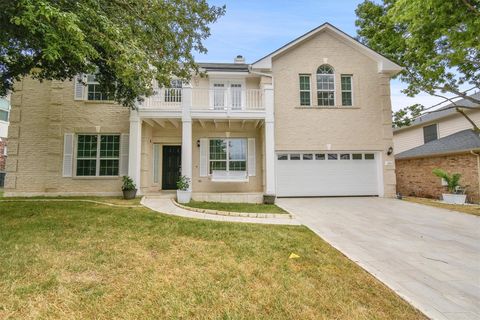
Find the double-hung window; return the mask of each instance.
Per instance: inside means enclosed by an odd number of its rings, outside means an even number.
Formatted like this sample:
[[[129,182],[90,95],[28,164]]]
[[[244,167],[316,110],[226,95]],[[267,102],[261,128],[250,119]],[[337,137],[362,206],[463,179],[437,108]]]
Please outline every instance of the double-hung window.
[[[77,135],[76,170],[76,176],[119,176],[120,145],[120,135],[107,135],[85,134]]]
[[[210,173],[214,175],[215,171],[233,172],[246,172],[247,168],[247,139],[237,138],[231,139],[211,139],[209,143],[209,151]]]
[[[341,75],[341,88],[342,102],[342,106],[352,106],[352,75]]]
[[[112,93],[105,90],[105,88],[102,88],[99,83],[96,79],[95,75],[91,74],[90,74],[86,76],[87,86],[87,99],[89,100],[98,101],[113,100],[113,95]]]
[[[311,78],[309,74],[301,74],[299,75],[300,95],[300,105],[303,106],[310,106],[311,104],[311,89],[310,84]]]
[[[333,68],[329,65],[321,65],[317,70],[317,75],[316,73],[317,81],[317,100],[318,106],[335,106],[335,89],[334,72]]]

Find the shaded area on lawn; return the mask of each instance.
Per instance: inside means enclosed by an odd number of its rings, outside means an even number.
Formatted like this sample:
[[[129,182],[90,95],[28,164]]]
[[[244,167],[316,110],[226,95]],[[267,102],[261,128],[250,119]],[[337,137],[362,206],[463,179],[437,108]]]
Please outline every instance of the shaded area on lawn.
[[[425,319],[422,315],[372,277],[304,227],[271,226],[200,221],[162,215],[143,208],[116,208],[81,202],[3,202],[0,206],[0,318],[105,318],[142,319],[146,318],[227,319]],[[288,256],[294,251],[300,259],[289,260]]]
[[[478,216],[480,216],[480,205],[472,204],[459,205],[455,204],[450,204],[442,202],[438,200],[424,198],[412,197],[405,197],[404,200],[420,204],[422,204],[442,208],[450,210],[457,211]]]
[[[187,204],[183,205],[195,208],[216,210],[221,211],[237,212],[256,213],[264,213],[285,214],[289,214],[285,210],[273,204],[265,204],[243,203],[233,203],[211,202],[191,201]]]

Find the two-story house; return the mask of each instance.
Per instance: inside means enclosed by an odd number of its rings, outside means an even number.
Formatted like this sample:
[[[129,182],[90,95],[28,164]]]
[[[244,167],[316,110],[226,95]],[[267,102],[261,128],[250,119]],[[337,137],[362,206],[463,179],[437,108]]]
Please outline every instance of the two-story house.
[[[198,200],[261,202],[264,194],[281,196],[353,196],[357,195],[394,196],[396,187],[393,155],[388,150],[393,146],[391,122],[390,78],[401,70],[399,66],[329,24],[323,24],[249,65],[239,55],[233,63],[199,63],[206,76],[194,75],[188,84],[174,79],[170,88],[157,88],[155,95],[147,98],[132,111],[109,101],[109,93],[100,91],[93,75],[82,75],[86,85],[78,81],[37,81],[27,78],[17,84],[12,99],[11,120],[6,196],[43,195],[120,195],[121,175],[131,175],[141,194],[153,194],[176,188],[176,181],[180,174],[190,178],[193,199]]]
[[[441,198],[441,194],[445,192],[445,185],[443,181],[432,173],[433,169],[440,168],[450,173],[458,173],[462,174],[460,184],[465,187],[469,202],[480,202],[480,135],[474,132],[472,124],[449,104],[435,112],[426,114],[414,120],[410,126],[394,129],[394,145],[396,164],[397,188],[400,193],[404,195],[437,198]],[[467,115],[475,124],[480,125],[480,108],[478,109],[464,109]],[[476,107],[471,101],[462,98],[455,104],[470,107]],[[480,98],[480,93],[475,93],[473,97]]]

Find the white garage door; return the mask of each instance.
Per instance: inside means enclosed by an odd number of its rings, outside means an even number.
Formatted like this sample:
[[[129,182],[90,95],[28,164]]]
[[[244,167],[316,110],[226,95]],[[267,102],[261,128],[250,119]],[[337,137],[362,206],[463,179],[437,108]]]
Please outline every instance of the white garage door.
[[[296,196],[347,196],[378,195],[377,162],[378,155],[374,153],[358,152],[305,152],[301,153],[295,152],[285,152],[276,154],[277,186],[277,195],[281,197]]]

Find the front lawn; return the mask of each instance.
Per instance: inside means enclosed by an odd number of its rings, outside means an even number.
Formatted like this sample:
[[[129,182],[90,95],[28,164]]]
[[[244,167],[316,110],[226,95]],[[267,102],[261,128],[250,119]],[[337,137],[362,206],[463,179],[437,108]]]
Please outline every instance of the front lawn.
[[[406,197],[405,200],[416,203],[442,208],[450,210],[457,211],[478,216],[480,216],[480,205],[470,204],[463,205],[449,204],[442,202],[438,200],[424,198],[412,197]]]
[[[208,209],[222,211],[236,212],[259,213],[267,213],[284,214],[289,213],[277,206],[273,204],[264,204],[242,203],[232,203],[212,202],[190,201],[186,206],[203,209]]]
[[[121,208],[82,202],[0,202],[0,318],[31,319],[297,319],[424,319],[426,318],[371,276],[304,227],[237,224],[185,219],[159,214],[144,208]],[[292,252],[299,255],[300,259],[287,259]]]

